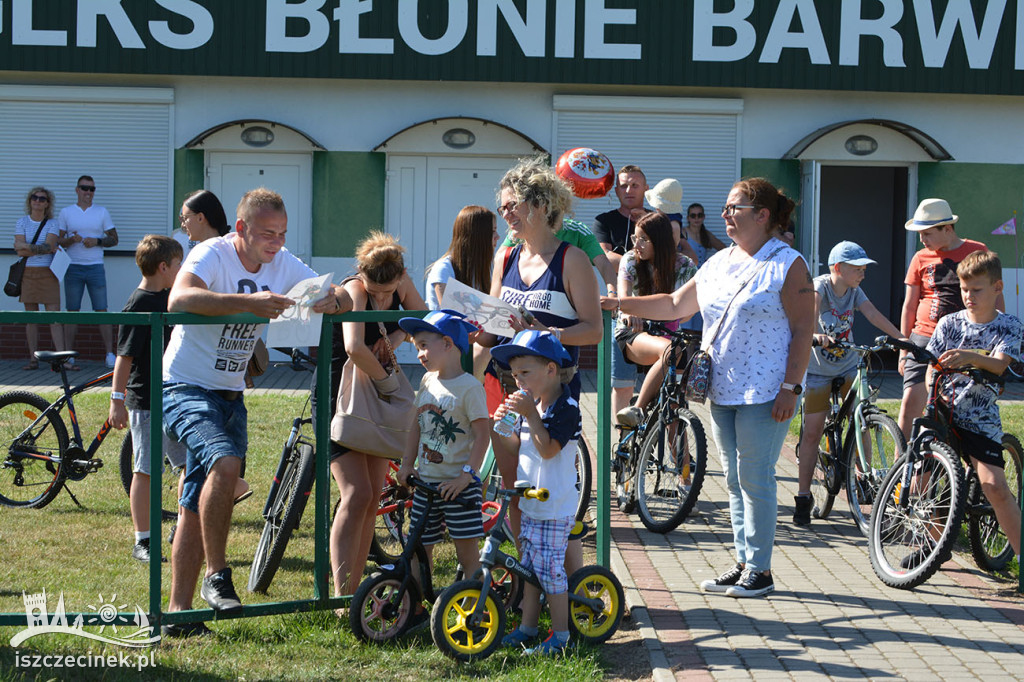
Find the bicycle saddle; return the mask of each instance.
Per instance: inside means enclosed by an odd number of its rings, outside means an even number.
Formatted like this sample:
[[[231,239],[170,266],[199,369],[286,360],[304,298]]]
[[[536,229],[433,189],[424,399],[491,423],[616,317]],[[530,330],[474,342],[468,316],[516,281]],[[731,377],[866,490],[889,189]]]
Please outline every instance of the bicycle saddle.
[[[67,360],[75,358],[79,355],[79,351],[61,351],[57,352],[49,351],[37,351],[33,354],[38,360],[55,365],[62,363]]]

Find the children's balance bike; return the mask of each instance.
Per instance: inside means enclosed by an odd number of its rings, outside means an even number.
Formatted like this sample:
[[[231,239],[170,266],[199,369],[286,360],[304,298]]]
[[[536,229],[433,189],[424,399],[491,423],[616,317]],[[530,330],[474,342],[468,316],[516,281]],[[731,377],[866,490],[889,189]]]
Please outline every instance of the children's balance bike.
[[[460,661],[476,661],[491,655],[501,644],[506,625],[506,611],[503,605],[503,595],[493,586],[492,571],[505,571],[539,588],[540,584],[533,570],[526,568],[515,558],[501,551],[499,546],[508,539],[502,527],[512,497],[523,497],[545,501],[549,492],[542,488],[532,488],[527,481],[517,481],[514,489],[500,489],[497,494],[502,498],[500,511],[481,551],[481,571],[473,578],[456,582],[441,592],[434,603],[430,620],[433,641],[445,655]],[[569,579],[569,628],[580,641],[597,644],[606,641],[616,632],[624,612],[624,593],[620,582],[610,570],[595,564],[578,569]]]

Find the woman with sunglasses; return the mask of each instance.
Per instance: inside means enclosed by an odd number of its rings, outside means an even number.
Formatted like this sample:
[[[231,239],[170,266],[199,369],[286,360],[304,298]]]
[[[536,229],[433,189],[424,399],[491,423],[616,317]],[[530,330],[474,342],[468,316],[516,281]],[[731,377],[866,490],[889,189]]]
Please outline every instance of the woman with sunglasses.
[[[639,297],[602,299],[602,307],[650,319],[677,319],[702,310],[704,315],[704,348],[711,360],[709,395],[713,435],[719,450],[729,495],[736,563],[718,577],[702,581],[701,590],[736,597],[759,597],[774,591],[771,562],[775,537],[778,501],[775,467],[791,420],[795,412],[809,360],[814,322],[814,289],[804,257],[776,237],[777,230],[787,224],[795,203],[763,178],[751,178],[735,183],[722,210],[727,235],[735,245],[712,256],[691,280],[673,293]]]
[[[693,203],[687,209],[685,216],[686,224],[681,233],[682,240],[687,242],[699,256],[698,267],[702,266],[714,253],[725,248],[725,244],[708,230],[704,225],[705,215],[704,207],[698,203]],[[683,329],[698,330],[703,329],[703,318],[699,312],[689,320],[681,325]]]
[[[53,219],[54,193],[38,185],[28,192],[25,203],[26,215],[19,219],[15,226],[14,249],[18,257],[28,257],[22,283],[22,291],[19,299],[24,305],[26,311],[38,311],[41,303],[47,311],[60,311],[60,283],[50,268],[60,232],[59,221]],[[29,353],[29,362],[24,366],[23,370],[34,370],[39,366],[34,354],[38,349],[38,325],[29,323],[25,327]],[[49,326],[56,350],[65,350],[63,325],[54,323]]]

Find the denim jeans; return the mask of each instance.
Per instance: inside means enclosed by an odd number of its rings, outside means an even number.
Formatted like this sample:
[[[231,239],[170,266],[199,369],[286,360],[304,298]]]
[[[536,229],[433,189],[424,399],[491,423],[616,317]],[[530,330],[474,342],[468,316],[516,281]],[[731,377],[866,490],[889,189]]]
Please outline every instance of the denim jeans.
[[[611,386],[614,388],[626,387],[635,388],[637,374],[638,374],[636,366],[627,362],[622,351],[616,342],[612,338],[611,343]]]
[[[80,311],[85,290],[87,287],[93,311],[107,311],[107,296],[105,272],[105,266],[101,263],[92,265],[81,265],[73,264],[69,265],[64,278],[65,297],[66,311]]]
[[[211,391],[192,385],[180,383],[164,383],[163,395],[164,429],[171,438],[184,444],[187,449],[185,469],[185,479],[179,505],[197,514],[200,494],[206,478],[214,464],[221,458],[231,456],[244,460],[247,447],[247,411],[242,397],[230,401]]]
[[[777,487],[775,475],[776,464],[788,429],[789,420],[781,423],[774,421],[771,414],[774,401],[750,405],[711,405],[712,432],[720,453],[729,495],[731,518],[737,561],[746,565],[747,569],[764,572],[771,569],[771,558],[775,538],[777,515]]]

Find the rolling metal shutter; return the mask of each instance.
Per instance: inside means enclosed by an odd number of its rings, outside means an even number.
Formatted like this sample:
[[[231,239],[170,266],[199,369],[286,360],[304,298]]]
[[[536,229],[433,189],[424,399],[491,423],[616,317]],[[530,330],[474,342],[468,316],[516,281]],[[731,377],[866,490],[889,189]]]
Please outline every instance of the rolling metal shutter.
[[[98,188],[95,203],[108,208],[121,240],[114,250],[132,252],[140,238],[147,233],[169,234],[175,224],[176,207],[172,205],[173,169],[173,90],[149,88],[107,88],[40,86],[0,86],[0,224],[9,231],[24,212],[24,198],[34,185],[44,185],[56,194],[54,218],[62,207],[76,203],[75,184],[80,174],[92,175]]]
[[[676,178],[684,187],[683,208],[694,201],[703,204],[706,212],[705,225],[728,244],[720,211],[731,187],[739,179],[741,115],[743,107],[742,100],[585,96],[554,96],[553,154],[556,158],[569,148],[591,147],[607,155],[617,170],[625,164],[637,165],[643,170],[651,187],[664,178]],[[613,191],[603,198],[576,202],[576,218],[590,225],[596,215],[619,207]]]

